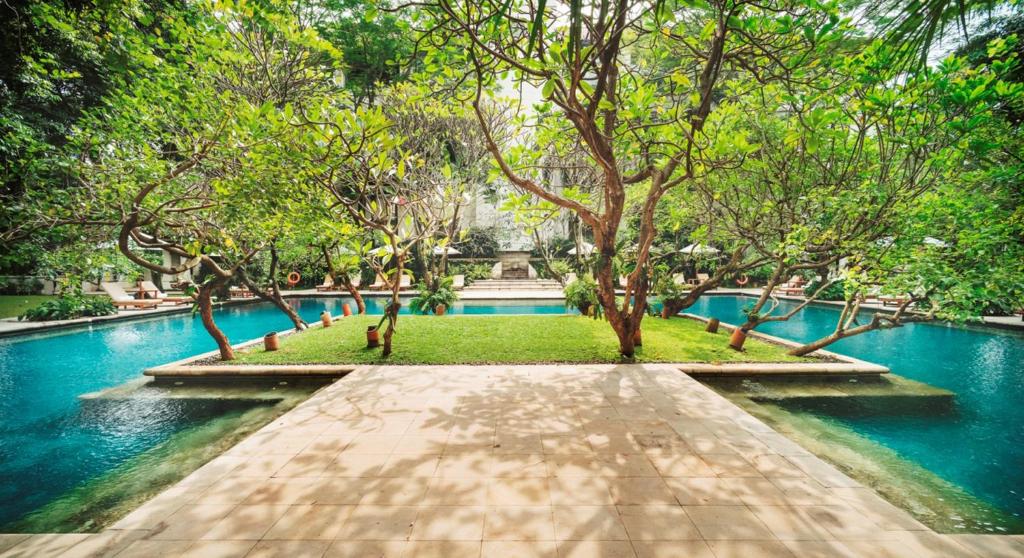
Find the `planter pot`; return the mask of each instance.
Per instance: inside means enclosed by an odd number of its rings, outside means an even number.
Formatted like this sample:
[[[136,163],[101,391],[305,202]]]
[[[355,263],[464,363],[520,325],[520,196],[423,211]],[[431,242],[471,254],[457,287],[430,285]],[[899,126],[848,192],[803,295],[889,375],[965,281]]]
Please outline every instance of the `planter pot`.
[[[379,346],[379,332],[376,326],[369,326],[366,333],[367,343],[367,348],[375,348]]]
[[[717,333],[720,324],[720,320],[716,318],[711,318],[708,322],[706,328],[706,332],[711,333]]]
[[[667,307],[663,307],[661,311],[661,317],[664,319],[669,319],[671,315],[668,308]]]
[[[350,305],[347,303],[342,304],[343,316],[347,317],[352,315],[352,311]]]
[[[740,328],[736,328],[732,333],[730,339],[729,346],[733,349],[738,351],[742,351],[743,345],[747,336],[747,332]]]
[[[321,313],[320,318],[324,328],[330,327],[332,323],[332,318],[329,312],[325,311]]]
[[[591,308],[588,304],[587,306],[583,306],[579,308],[581,314],[589,317]]]
[[[641,329],[637,329],[633,334],[633,344],[638,347],[642,345],[642,336]]]
[[[443,316],[445,314],[446,310],[446,306],[443,304],[438,304],[435,308],[435,314],[439,316]]]
[[[279,349],[279,342],[278,335],[275,331],[264,335],[264,345],[266,351],[275,351]]]

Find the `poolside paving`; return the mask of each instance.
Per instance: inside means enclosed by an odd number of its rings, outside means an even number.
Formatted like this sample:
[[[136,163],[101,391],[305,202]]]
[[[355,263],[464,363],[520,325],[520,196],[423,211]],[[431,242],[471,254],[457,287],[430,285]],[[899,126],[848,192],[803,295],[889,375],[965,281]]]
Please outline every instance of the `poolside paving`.
[[[939,535],[693,379],[669,365],[562,365],[558,366],[370,366],[358,368],[97,535],[0,536],[0,556],[202,556],[363,557],[367,556],[652,557],[737,558],[758,557],[934,557],[1023,556],[1024,538],[1008,536]]]

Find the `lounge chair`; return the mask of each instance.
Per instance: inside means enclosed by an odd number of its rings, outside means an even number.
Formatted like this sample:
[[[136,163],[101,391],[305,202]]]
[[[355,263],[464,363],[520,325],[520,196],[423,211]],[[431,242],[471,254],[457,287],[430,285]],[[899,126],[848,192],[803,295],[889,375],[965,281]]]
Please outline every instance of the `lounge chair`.
[[[411,276],[403,274],[400,280],[400,289],[411,289],[412,287],[411,280]]]
[[[673,275],[673,282],[677,285],[684,285],[689,284],[686,277],[684,273],[677,273]]]
[[[349,275],[350,283],[353,287],[358,289],[361,284],[361,278],[359,274],[353,277]],[[344,286],[339,286],[335,289],[341,290],[345,288]]]
[[[878,297],[878,301],[884,306],[899,306],[911,300],[907,297],[903,296],[887,296],[883,295]]]
[[[332,278],[330,274],[326,275],[322,284],[315,287],[317,292],[324,292],[334,290],[335,286]]]
[[[231,298],[251,298],[255,296],[253,292],[249,288],[241,287],[234,286],[229,288],[229,294]]]
[[[107,295],[111,298],[114,305],[119,308],[146,309],[155,309],[161,302],[156,299],[146,299],[140,300],[136,299],[127,293],[122,286],[115,283],[103,282],[101,287]]]
[[[156,299],[163,303],[178,304],[188,304],[194,302],[195,298],[184,296],[169,296],[159,290],[153,282],[149,281],[142,281],[141,285],[148,295],[151,293],[152,298]]]
[[[382,290],[386,288],[388,284],[385,278],[379,273],[376,276],[375,282],[369,286],[369,289],[374,290]]]
[[[452,281],[452,288],[455,290],[462,290],[465,286],[465,276],[460,274],[458,275],[454,275]]]
[[[697,273],[695,279],[688,280],[688,283],[694,285],[699,285],[709,279],[710,275],[706,273]]]

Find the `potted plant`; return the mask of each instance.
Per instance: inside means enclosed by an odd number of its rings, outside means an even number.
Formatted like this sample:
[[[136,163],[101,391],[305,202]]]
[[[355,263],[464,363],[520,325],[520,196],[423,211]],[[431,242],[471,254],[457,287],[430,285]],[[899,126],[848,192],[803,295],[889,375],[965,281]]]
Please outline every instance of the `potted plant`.
[[[597,286],[592,277],[584,276],[574,281],[567,284],[564,290],[566,307],[576,309],[583,315],[594,315],[596,318],[600,311],[600,307],[597,290]]]
[[[427,314],[432,312],[438,315],[444,315],[446,309],[451,307],[458,298],[458,295],[452,287],[453,279],[450,277],[444,277],[437,281],[433,289],[429,288],[424,282],[417,285],[418,292],[417,296],[410,300],[410,305],[413,312]]]

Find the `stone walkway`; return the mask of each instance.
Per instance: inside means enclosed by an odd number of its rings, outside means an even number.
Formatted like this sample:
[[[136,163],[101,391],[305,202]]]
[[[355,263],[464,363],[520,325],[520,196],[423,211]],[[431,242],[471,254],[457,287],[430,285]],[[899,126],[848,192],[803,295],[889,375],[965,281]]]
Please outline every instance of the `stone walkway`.
[[[938,535],[691,378],[666,365],[589,366],[363,367],[322,391],[98,535],[0,535],[0,556],[241,557],[487,556],[748,558],[753,557],[984,557],[1024,555],[1022,537]]]

